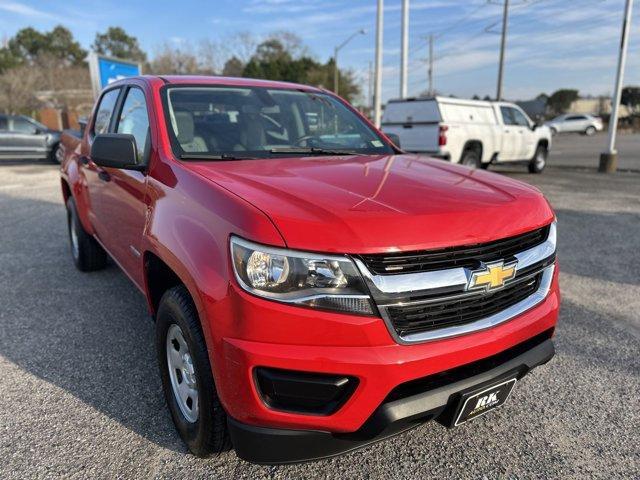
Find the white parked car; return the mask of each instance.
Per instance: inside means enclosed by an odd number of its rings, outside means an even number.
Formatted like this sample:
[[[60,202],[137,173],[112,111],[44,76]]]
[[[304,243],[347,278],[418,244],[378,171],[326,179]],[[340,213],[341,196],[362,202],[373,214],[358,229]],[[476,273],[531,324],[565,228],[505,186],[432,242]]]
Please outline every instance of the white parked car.
[[[551,144],[551,131],[545,126],[539,126],[528,117],[517,105],[505,102],[494,102],[443,97],[433,97],[398,100],[392,100],[387,104],[382,120],[382,131],[397,136],[403,149],[412,152],[420,152],[472,167],[487,168],[489,164],[508,162],[526,162],[531,173],[540,173],[544,169]]]
[[[556,117],[545,124],[551,129],[552,134],[570,132],[581,133],[590,136],[603,129],[603,123],[600,118],[586,114],[576,114],[568,113]]]

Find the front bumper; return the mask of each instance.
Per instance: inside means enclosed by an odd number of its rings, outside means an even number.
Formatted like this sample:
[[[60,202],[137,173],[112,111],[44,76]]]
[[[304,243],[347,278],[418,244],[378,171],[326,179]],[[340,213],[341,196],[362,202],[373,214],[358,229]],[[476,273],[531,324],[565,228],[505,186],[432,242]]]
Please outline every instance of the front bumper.
[[[455,416],[459,398],[463,393],[509,378],[521,378],[534,368],[549,361],[554,356],[554,346],[550,337],[552,333],[551,329],[510,349],[470,365],[438,374],[436,378],[425,378],[406,387],[394,390],[357,431],[349,433],[333,433],[328,431],[280,429],[249,425],[229,417],[228,424],[231,437],[237,455],[247,461],[263,464],[273,464],[301,462],[319,459],[343,453],[400,433],[431,419],[448,425]],[[420,390],[421,386],[427,390],[407,395],[401,394]],[[451,381],[442,384],[447,376]]]

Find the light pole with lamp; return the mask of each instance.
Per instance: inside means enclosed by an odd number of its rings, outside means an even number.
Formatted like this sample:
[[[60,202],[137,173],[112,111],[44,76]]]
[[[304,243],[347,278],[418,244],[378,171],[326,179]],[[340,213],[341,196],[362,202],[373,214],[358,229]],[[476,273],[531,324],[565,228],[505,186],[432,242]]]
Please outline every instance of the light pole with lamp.
[[[334,48],[334,92],[337,96],[339,92],[339,80],[338,57],[338,52],[345,46],[354,38],[358,35],[363,35],[367,32],[363,29],[361,29],[355,32],[339,45]]]

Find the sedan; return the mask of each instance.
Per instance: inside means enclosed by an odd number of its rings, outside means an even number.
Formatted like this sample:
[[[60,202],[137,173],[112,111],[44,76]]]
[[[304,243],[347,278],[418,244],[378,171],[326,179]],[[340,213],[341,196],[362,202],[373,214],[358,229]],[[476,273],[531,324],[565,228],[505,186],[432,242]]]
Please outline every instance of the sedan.
[[[49,128],[29,117],[21,115],[10,115],[0,114],[0,159],[48,159],[53,162],[59,162],[59,154],[60,132]]]
[[[586,114],[572,114],[571,113],[561,115],[546,123],[546,124],[554,135],[558,133],[567,133],[571,132],[580,133],[590,136],[603,129],[603,123],[600,118]]]

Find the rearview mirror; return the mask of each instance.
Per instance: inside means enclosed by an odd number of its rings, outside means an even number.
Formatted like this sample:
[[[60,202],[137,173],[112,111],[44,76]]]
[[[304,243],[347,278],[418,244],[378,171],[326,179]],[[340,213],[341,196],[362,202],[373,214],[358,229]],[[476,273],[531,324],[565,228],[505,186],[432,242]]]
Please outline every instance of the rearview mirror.
[[[129,134],[100,134],[95,137],[91,146],[91,158],[95,164],[105,167],[115,168],[129,170],[141,170],[145,167],[138,162],[138,155],[134,136]]]
[[[401,147],[399,135],[392,133],[386,133],[385,131],[385,135],[386,135],[388,139],[392,141],[396,147],[400,148]]]

